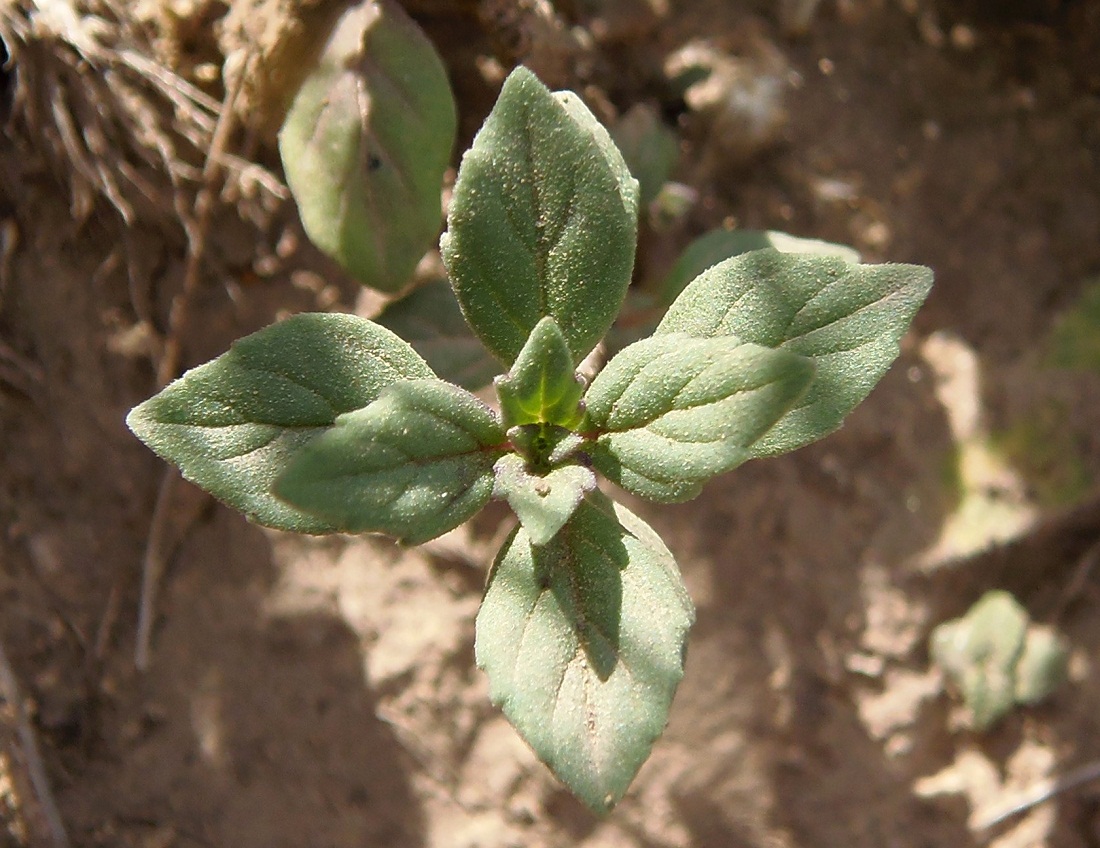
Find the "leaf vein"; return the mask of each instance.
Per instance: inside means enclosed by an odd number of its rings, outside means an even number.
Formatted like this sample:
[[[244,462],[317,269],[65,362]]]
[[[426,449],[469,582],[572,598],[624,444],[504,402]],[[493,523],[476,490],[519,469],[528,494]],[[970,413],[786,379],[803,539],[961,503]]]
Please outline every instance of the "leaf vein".
[[[294,376],[272,369],[250,363],[245,366],[248,370],[282,379],[303,390],[322,401],[328,408],[332,421],[338,414],[336,404],[329,398],[316,389],[306,384]],[[228,405],[235,408],[232,402],[227,401]],[[247,422],[251,423],[266,423],[264,422]]]
[[[574,171],[568,171],[571,186],[568,193],[567,208],[561,218],[562,222],[555,232],[549,236],[549,246],[547,250],[548,256],[557,250],[581,208],[578,202],[578,193],[576,187],[576,175]]]
[[[216,462],[228,462],[232,460],[241,458],[264,449],[270,446],[284,434],[275,431],[263,444],[247,448],[239,452],[217,457]]]
[[[504,300],[502,296],[491,283],[495,275],[495,271],[488,274],[481,273],[477,291],[479,295],[487,295],[497,307],[501,315],[520,331],[522,338],[526,339],[529,329],[525,322],[516,317]],[[466,259],[476,265],[480,271],[484,270],[479,252],[472,254],[466,253]]]
[[[782,345],[787,345],[796,340],[847,321],[874,307],[901,296],[902,291],[895,289],[881,296],[876,295],[874,299],[862,304],[854,310],[817,326],[805,330],[797,335],[791,335],[793,326],[797,323],[799,317],[820,297],[833,287],[849,281],[853,275],[849,274],[831,282],[816,293],[800,308],[787,324],[785,335],[788,335]]]
[[[373,84],[381,83],[387,87],[401,100],[404,108],[402,117],[411,117],[423,126],[424,122],[424,116],[418,108],[418,104],[415,97],[391,75],[384,72],[379,64],[377,64],[365,49],[359,59],[359,67],[362,73],[356,76],[365,83],[369,80]]]
[[[530,109],[525,107],[525,119],[522,124],[522,144],[526,160],[531,176],[528,182],[535,222],[536,242],[533,254],[535,265],[539,316],[548,315],[546,269],[548,254],[545,242],[545,212],[540,187],[543,177],[538,167],[535,154],[535,146],[532,131]]]

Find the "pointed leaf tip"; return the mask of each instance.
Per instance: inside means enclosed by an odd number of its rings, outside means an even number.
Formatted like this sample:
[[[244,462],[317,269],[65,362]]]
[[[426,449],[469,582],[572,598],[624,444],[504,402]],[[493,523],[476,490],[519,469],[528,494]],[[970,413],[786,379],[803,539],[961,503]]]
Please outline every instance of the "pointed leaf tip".
[[[932,270],[921,266],[899,264],[857,265],[840,257],[778,252],[769,248],[746,253],[716,264],[695,278],[676,299],[657,329],[657,334],[683,333],[700,338],[736,337],[748,342],[805,356],[815,362],[815,380],[800,401],[751,449],[752,456],[777,455],[808,444],[831,433],[870,392],[900,353],[899,343],[932,286]]]
[[[528,470],[526,460],[515,454],[507,454],[499,459],[494,467],[495,482],[494,495],[507,501],[519,519],[533,545],[538,546],[548,543],[572,515],[586,494],[597,486],[595,475],[589,468],[578,465],[568,465],[556,468],[544,474],[534,474]]]
[[[336,314],[300,314],[238,340],[226,354],[192,370],[131,411],[126,421],[135,434],[161,457],[178,466],[184,477],[259,523],[282,530],[309,533],[334,532],[332,525],[273,496],[275,480],[306,445],[333,425],[339,415],[370,405],[386,387],[397,381],[433,377],[431,370],[409,345],[388,330],[356,316]]]
[[[506,364],[514,361],[539,320],[550,315],[557,321],[576,365],[600,341],[617,315],[631,277],[637,233],[637,185],[607,133],[575,95],[568,93],[551,94],[530,71],[518,67],[506,80],[496,104],[462,161],[454,190],[442,252],[455,292],[473,329],[496,357]]]

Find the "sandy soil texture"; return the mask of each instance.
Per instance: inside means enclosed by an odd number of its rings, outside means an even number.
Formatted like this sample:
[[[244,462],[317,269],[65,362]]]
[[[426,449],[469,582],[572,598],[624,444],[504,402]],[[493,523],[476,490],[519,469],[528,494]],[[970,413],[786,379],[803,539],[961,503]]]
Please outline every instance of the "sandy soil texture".
[[[508,519],[495,510],[433,545],[406,551],[381,538],[306,539],[262,530],[183,483],[173,488],[162,524],[168,560],[153,611],[148,671],[134,669],[144,553],[165,468],[123,426],[126,410],[153,392],[166,351],[190,368],[279,316],[306,309],[371,311],[377,303],[304,241],[270,141],[293,63],[325,2],[181,0],[60,3],[104,22],[81,57],[66,40],[18,31],[36,3],[0,0],[0,30],[13,56],[0,86],[0,346],[0,634],[68,839],[79,848],[363,848],[919,848],[923,846],[1085,848],[1100,844],[1100,783],[1086,783],[990,829],[982,826],[1029,789],[1100,760],[1100,554],[1100,374],[1094,361],[1054,356],[1072,329],[1077,350],[1096,349],[1079,304],[1100,282],[1100,13],[1092,0],[827,0],[801,29],[797,3],[743,2],[412,0],[403,4],[439,47],[458,99],[463,147],[489,110],[504,69],[522,60],[555,86],[575,88],[605,121],[647,102],[679,133],[682,154],[674,176],[694,202],[679,221],[647,233],[636,278],[658,280],[689,239],[715,226],[770,228],[854,245],[868,260],[930,264],[937,280],[894,369],[837,434],[787,457],[751,463],[708,486],[697,502],[668,508],[630,501],[676,554],[699,613],[670,726],[619,809],[600,821],[555,783],[488,701],[486,680],[473,666],[473,625],[490,555]],[[1071,647],[1070,679],[1049,699],[978,735],[961,725],[958,701],[928,659],[927,634],[995,586],[1011,590],[1036,619],[1054,624]],[[49,845],[10,706],[0,697],[0,847]],[[688,103],[668,82],[669,57],[695,41],[731,60],[730,110],[720,116]],[[200,172],[227,90],[242,72],[248,76],[210,205],[205,258],[189,269]],[[191,86],[176,102],[151,69],[165,67]],[[173,324],[172,304],[190,284],[188,320]],[[61,103],[73,133],[47,107]]]

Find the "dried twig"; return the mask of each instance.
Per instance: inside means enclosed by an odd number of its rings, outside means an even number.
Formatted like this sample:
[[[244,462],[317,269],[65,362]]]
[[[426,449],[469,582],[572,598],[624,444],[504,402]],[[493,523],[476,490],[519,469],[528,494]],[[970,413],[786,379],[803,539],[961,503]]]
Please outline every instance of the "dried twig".
[[[212,213],[217,197],[223,171],[223,157],[236,124],[236,103],[248,73],[243,71],[226,77],[232,80],[219,114],[203,169],[203,184],[196,198],[192,216],[183,222],[188,239],[188,256],[181,290],[174,299],[169,314],[169,325],[162,356],[157,371],[158,388],[164,388],[178,373],[181,357],[182,341],[188,325],[193,297],[199,285]],[[178,471],[169,467],[162,478],[153,514],[143,562],[141,595],[135,651],[135,664],[141,672],[148,668],[156,598],[170,552],[168,533],[171,497],[179,478]],[[239,54],[226,58],[227,69],[234,59],[247,63],[248,59]]]
[[[1077,768],[1062,776],[1041,781],[1021,796],[1009,806],[981,820],[974,828],[979,831],[988,831],[1016,816],[1020,815],[1047,801],[1051,800],[1058,795],[1100,779],[1100,759]]]
[[[216,201],[223,169],[223,158],[231,135],[236,126],[236,102],[242,90],[246,72],[226,76],[232,80],[216,123],[202,173],[203,185],[196,197],[192,219],[183,223],[188,237],[189,252],[181,292],[174,298],[169,315],[169,326],[163,355],[158,370],[158,384],[162,387],[177,375],[183,334],[189,321],[191,302],[199,284],[212,212]],[[227,68],[232,62],[233,56],[226,59]]]
[[[161,579],[170,555],[171,542],[168,531],[172,495],[179,480],[179,472],[171,465],[163,472],[154,508],[142,563],[142,581],[138,615],[134,662],[139,671],[148,670],[152,630],[155,618],[155,605]]]
[[[51,790],[38,747],[36,734],[27,714],[17,680],[1,643],[0,646],[0,749],[9,748],[9,758],[17,784],[23,814],[33,845],[49,845],[53,848],[69,848],[70,843]]]
[[[1061,594],[1057,605],[1051,618],[1055,622],[1059,621],[1066,611],[1078,598],[1085,590],[1090,577],[1100,562],[1100,538],[1085,552],[1078,562],[1073,573]]]

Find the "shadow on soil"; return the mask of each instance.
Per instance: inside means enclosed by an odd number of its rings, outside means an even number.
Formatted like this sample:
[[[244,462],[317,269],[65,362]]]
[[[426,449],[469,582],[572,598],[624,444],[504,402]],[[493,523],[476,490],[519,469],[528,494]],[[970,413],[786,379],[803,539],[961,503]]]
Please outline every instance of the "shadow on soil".
[[[122,833],[148,822],[204,844],[264,848],[301,845],[302,834],[309,834],[309,844],[332,846],[382,845],[407,848],[424,845],[424,821],[408,781],[409,762],[388,726],[376,716],[374,699],[366,682],[359,639],[342,620],[317,613],[273,619],[262,609],[274,574],[268,541],[263,533],[219,507],[187,536],[161,604],[163,626],[156,634],[152,672],[121,697],[115,712],[121,725],[107,735],[118,746],[103,763],[91,762],[70,815],[93,833],[114,826]]]

